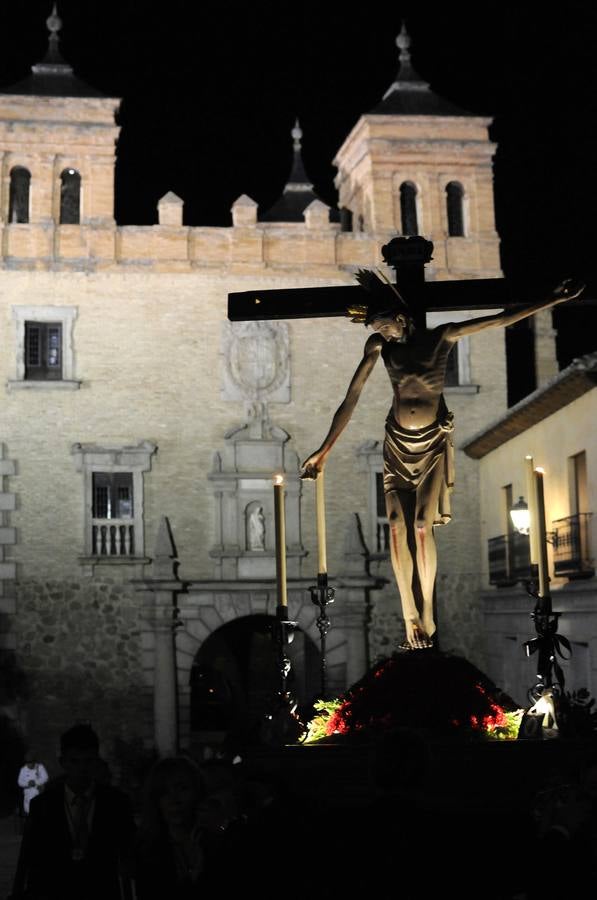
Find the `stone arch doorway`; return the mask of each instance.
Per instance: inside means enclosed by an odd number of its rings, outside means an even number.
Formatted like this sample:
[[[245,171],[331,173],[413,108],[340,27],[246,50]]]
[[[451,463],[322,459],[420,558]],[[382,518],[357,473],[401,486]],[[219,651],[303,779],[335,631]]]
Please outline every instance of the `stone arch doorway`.
[[[224,624],[206,638],[196,653],[190,673],[190,715],[192,736],[207,732],[246,732],[251,730],[271,707],[272,699],[279,686],[279,676],[275,659],[275,649],[271,634],[274,617],[262,613],[238,618]],[[288,681],[288,687],[300,710],[307,710],[320,691],[320,651],[311,638],[302,629],[297,629],[292,643],[287,650],[292,666]]]

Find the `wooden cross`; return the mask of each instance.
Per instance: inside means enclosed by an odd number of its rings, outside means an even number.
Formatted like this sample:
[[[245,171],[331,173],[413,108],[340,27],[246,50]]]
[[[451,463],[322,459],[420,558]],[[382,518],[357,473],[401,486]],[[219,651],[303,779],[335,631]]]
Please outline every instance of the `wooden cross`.
[[[381,249],[385,263],[396,271],[396,283],[408,304],[416,326],[426,328],[426,313],[433,311],[496,309],[523,307],[530,303],[512,299],[509,284],[502,278],[425,282],[424,265],[432,259],[433,244],[422,237],[396,237]],[[228,298],[228,318],[232,321],[264,320],[346,316],[348,307],[368,304],[371,296],[360,284],[330,287],[259,290],[229,293]]]

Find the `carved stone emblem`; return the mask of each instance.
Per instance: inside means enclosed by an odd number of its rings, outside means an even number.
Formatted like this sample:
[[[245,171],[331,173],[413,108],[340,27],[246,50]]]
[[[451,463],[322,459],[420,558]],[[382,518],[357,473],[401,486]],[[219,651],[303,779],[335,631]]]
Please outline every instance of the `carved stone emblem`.
[[[231,322],[225,321],[222,338],[222,398],[227,400],[289,402],[290,396],[288,327],[286,323],[274,322]]]

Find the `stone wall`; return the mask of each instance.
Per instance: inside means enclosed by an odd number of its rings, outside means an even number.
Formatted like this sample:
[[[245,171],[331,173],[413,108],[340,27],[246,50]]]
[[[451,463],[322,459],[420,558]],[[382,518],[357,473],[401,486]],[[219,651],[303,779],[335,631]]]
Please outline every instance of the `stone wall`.
[[[10,571],[17,581],[17,604],[3,598],[3,633],[29,677],[31,698],[24,729],[50,762],[55,736],[75,718],[91,718],[107,746],[114,735],[151,735],[151,666],[143,668],[151,651],[151,631],[140,632],[140,603],[130,581],[141,578],[162,517],[167,516],[175,538],[182,580],[213,580],[216,502],[208,477],[226,434],[246,421],[246,404],[226,388],[223,344],[229,292],[354,284],[355,269],[380,265],[380,249],[397,230],[397,192],[404,176],[417,181],[424,205],[421,228],[436,244],[428,279],[499,276],[498,239],[494,229],[490,145],[486,119],[411,117],[362,119],[339,153],[341,204],[364,217],[365,232],[343,233],[320,203],[310,204],[301,223],[257,223],[255,202],[244,196],[233,205],[231,228],[183,227],[178,197],[161,204],[159,225],[117,227],[112,216],[115,100],[5,97],[0,100],[0,266],[2,270],[0,383],[8,385],[2,410],[6,458],[19,460],[9,488],[19,499],[10,516]],[[269,422],[290,434],[289,450],[301,460],[320,445],[361,357],[367,332],[343,319],[313,319],[288,322],[288,375],[283,390],[263,402]],[[89,563],[89,482],[75,464],[73,445],[113,448],[156,447],[142,481],[145,547],[135,547],[136,564]],[[366,441],[381,441],[392,391],[381,364],[370,376],[352,420],[335,447],[326,470],[328,566],[332,578],[344,572],[343,543],[347,521],[357,513],[363,523],[371,522],[371,485],[358,469],[357,450]],[[480,565],[477,465],[458,452],[453,526],[440,535],[440,571],[447,644],[475,653],[475,620],[467,587]],[[470,340],[469,383],[447,393],[457,421],[456,446],[506,407],[503,333],[485,332]],[[72,351],[63,384],[25,382],[22,370],[23,345],[15,324],[35,317],[36,305],[72,323]],[[387,655],[402,629],[395,589],[392,584],[371,599],[370,656]],[[20,163],[32,171],[30,224],[7,223],[10,168]],[[60,173],[68,165],[82,175],[81,225],[56,224]],[[300,483],[300,542],[309,553],[302,565],[303,578],[316,573],[315,486]],[[449,237],[444,205],[445,184],[455,178],[465,187],[466,237]],[[367,587],[353,588],[343,619],[361,623],[357,594]],[[358,667],[347,641],[340,664],[349,672]]]
[[[143,688],[141,664],[139,614],[140,598],[129,586],[112,580],[92,581],[83,579],[64,581],[27,580],[18,583],[17,602],[19,613],[15,630],[18,664],[26,672],[28,700],[21,725],[29,743],[37,748],[39,756],[56,770],[56,744],[60,733],[78,720],[90,720],[102,740],[102,750],[109,759],[113,754],[113,740],[117,736],[133,739],[151,734],[151,697]]]
[[[146,440],[158,447],[143,478],[146,556],[152,549],[160,516],[168,516],[176,539],[181,579],[192,580],[214,578],[214,561],[208,554],[214,543],[215,498],[207,475],[213,470],[213,453],[223,447],[225,433],[245,420],[244,403],[223,397],[222,332],[226,324],[227,291],[322,283],[316,278],[307,280],[300,269],[242,277],[205,269],[191,273],[89,273],[5,271],[2,318],[9,338],[0,349],[0,381],[13,379],[16,356],[12,305],[77,306],[73,332],[76,390],[46,389],[10,390],[4,397],[6,456],[19,461],[18,470],[9,482],[19,501],[10,518],[19,540],[11,549],[21,587],[11,639],[20,651],[30,614],[20,601],[36,597],[27,585],[80,585],[68,602],[82,603],[68,615],[80,634],[117,628],[116,634],[105,634],[106,645],[87,636],[83,657],[94,659],[99,668],[90,677],[93,686],[107,667],[110,672],[108,697],[120,694],[112,673],[122,674],[122,703],[138,702],[140,654],[137,639],[120,640],[120,624],[109,624],[88,602],[111,577],[123,582],[143,575],[132,566],[98,566],[92,580],[84,577],[85,485],[71,452],[74,443],[133,447]],[[288,321],[289,401],[268,403],[269,419],[290,434],[289,449],[303,459],[320,444],[362,354],[367,330],[342,319]],[[370,485],[358,469],[357,450],[365,440],[381,440],[392,391],[382,365],[372,372],[352,421],[334,448],[326,472],[329,573],[333,576],[343,570],[343,540],[347,519],[357,511],[363,523],[369,522]],[[448,390],[447,399],[456,416],[456,446],[505,407],[505,371],[502,330],[476,335],[470,342],[471,386]],[[480,561],[476,463],[457,451],[457,478],[453,505],[454,523],[438,532],[441,574],[469,579]],[[48,720],[47,733],[54,734],[80,707],[64,693],[69,675],[62,588],[54,588],[55,599],[45,587],[39,597],[40,617],[28,632],[41,628],[33,655],[23,653],[22,660],[38,686],[43,658],[52,660],[48,680],[66,701],[62,711]],[[400,621],[393,583],[375,600],[380,622],[372,627],[372,654],[384,653],[388,634],[400,634]],[[316,569],[315,492],[313,483],[301,483],[301,541],[309,554],[301,566],[305,578]],[[467,611],[471,600],[455,590],[449,609]],[[353,277],[337,271],[325,283],[345,283]],[[128,670],[116,662],[119,642],[129,662]],[[34,721],[43,721],[44,710],[32,711]],[[105,710],[104,701],[93,701],[93,709]],[[89,616],[104,624],[91,629]],[[41,607],[53,620],[41,621]],[[89,693],[100,698],[99,686]],[[111,665],[100,655],[110,653]]]

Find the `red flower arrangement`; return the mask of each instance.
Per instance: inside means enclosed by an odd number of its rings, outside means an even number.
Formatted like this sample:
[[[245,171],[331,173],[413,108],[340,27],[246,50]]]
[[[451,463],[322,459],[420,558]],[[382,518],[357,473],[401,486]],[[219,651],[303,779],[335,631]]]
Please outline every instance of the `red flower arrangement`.
[[[341,735],[347,737],[368,734],[399,726],[415,727],[441,734],[476,737],[515,738],[522,711],[481,672],[463,658],[442,655],[412,653],[395,655],[378,663],[358,682],[336,701],[321,704],[320,708],[324,713],[323,721],[319,719],[318,736]]]

